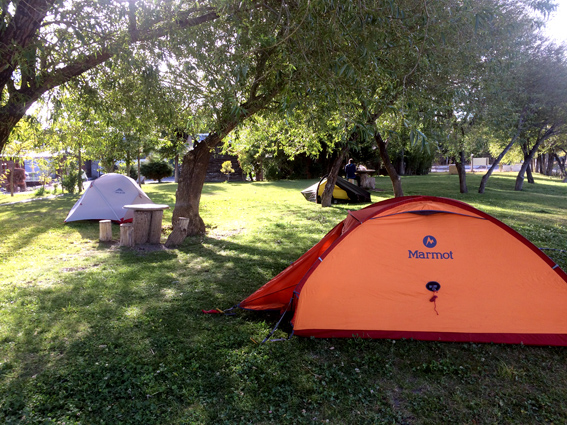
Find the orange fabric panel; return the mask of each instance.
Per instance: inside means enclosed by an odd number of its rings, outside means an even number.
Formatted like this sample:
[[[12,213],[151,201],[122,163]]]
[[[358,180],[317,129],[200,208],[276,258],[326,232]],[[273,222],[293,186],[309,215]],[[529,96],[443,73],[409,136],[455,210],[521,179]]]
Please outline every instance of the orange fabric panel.
[[[357,211],[353,211],[349,212],[350,217],[354,218],[357,223],[363,222],[373,217],[392,214],[410,210],[426,210],[424,209],[456,212],[459,211],[465,214],[485,216],[486,215],[467,204],[460,201],[447,198],[426,196],[407,196],[405,197],[393,198],[376,203]]]
[[[466,333],[500,333],[567,334],[567,316],[564,312],[567,305],[567,283],[535,252],[512,234],[490,220],[442,213],[425,216],[407,213],[369,220],[355,228],[330,251],[305,282],[301,290],[294,320],[294,330],[312,329],[367,330]],[[435,294],[425,288],[428,281],[437,281],[441,286],[434,304],[430,300]]]
[[[315,262],[331,245],[340,235],[343,224],[341,222],[334,228],[319,242],[292,264],[240,303],[238,306],[242,308],[254,310],[279,310],[284,309],[288,305],[296,286]]]
[[[385,209],[375,216],[378,217],[414,211],[441,211],[474,216],[475,217],[482,217],[477,212],[464,210],[460,205],[456,205],[441,201],[436,200],[424,199],[423,201],[417,202],[402,203],[389,209]]]

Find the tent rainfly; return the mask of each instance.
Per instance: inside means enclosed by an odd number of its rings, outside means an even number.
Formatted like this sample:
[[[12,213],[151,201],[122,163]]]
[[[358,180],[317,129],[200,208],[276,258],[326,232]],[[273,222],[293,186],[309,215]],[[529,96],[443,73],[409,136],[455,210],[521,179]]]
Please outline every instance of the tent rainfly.
[[[341,203],[356,203],[371,202],[371,198],[369,192],[355,185],[338,176],[333,193],[332,200],[332,204]],[[305,189],[301,192],[305,199],[312,202],[321,203],[321,198],[326,185],[327,179],[325,175],[319,182],[312,185]]]
[[[411,196],[387,200],[353,212],[299,259],[239,304],[242,309],[293,311],[292,325],[296,335],[317,337],[410,338],[422,340],[567,346],[567,274],[528,240],[498,220],[460,201],[437,197]]]
[[[106,174],[91,182],[81,197],[75,204],[70,211],[64,222],[83,220],[100,220],[107,219],[121,223],[132,221],[134,212],[130,210],[123,209],[123,205],[149,203],[153,203],[133,179],[124,175],[114,173]]]

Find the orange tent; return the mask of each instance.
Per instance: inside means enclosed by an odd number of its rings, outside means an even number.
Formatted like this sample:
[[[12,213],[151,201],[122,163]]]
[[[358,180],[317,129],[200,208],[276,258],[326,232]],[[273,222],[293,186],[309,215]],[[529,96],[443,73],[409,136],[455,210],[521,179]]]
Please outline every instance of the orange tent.
[[[445,198],[417,196],[390,199],[353,212],[299,259],[238,305],[243,309],[294,311],[292,322],[295,335],[321,337],[408,338],[428,340],[507,343],[520,343],[534,345],[567,345],[567,274],[528,240],[498,220],[462,202]]]

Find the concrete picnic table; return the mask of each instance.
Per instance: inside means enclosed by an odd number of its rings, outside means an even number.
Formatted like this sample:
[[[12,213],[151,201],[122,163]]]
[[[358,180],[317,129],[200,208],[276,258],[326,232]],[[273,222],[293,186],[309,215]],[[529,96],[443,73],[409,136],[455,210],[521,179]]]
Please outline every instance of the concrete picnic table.
[[[134,210],[133,226],[134,230],[134,243],[135,245],[147,243],[152,244],[160,244],[163,214],[163,210],[168,209],[170,205],[160,204],[155,204],[148,203],[144,204],[123,205],[123,208]]]

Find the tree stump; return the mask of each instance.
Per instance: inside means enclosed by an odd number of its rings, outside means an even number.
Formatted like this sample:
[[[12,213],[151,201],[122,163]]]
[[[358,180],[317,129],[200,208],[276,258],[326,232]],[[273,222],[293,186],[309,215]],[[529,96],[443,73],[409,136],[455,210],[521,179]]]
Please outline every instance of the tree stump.
[[[111,220],[103,220],[99,221],[99,240],[102,242],[107,242],[112,241],[112,225]]]
[[[140,211],[136,210],[134,213],[134,220],[133,218],[134,226],[134,242],[136,245],[143,244],[148,242],[150,229],[152,212],[150,211]]]
[[[133,247],[134,245],[134,228],[132,223],[124,223],[120,225],[120,246]]]
[[[172,247],[180,245],[183,242],[187,235],[189,220],[189,218],[179,217],[177,222],[172,231],[165,244],[166,247]]]

